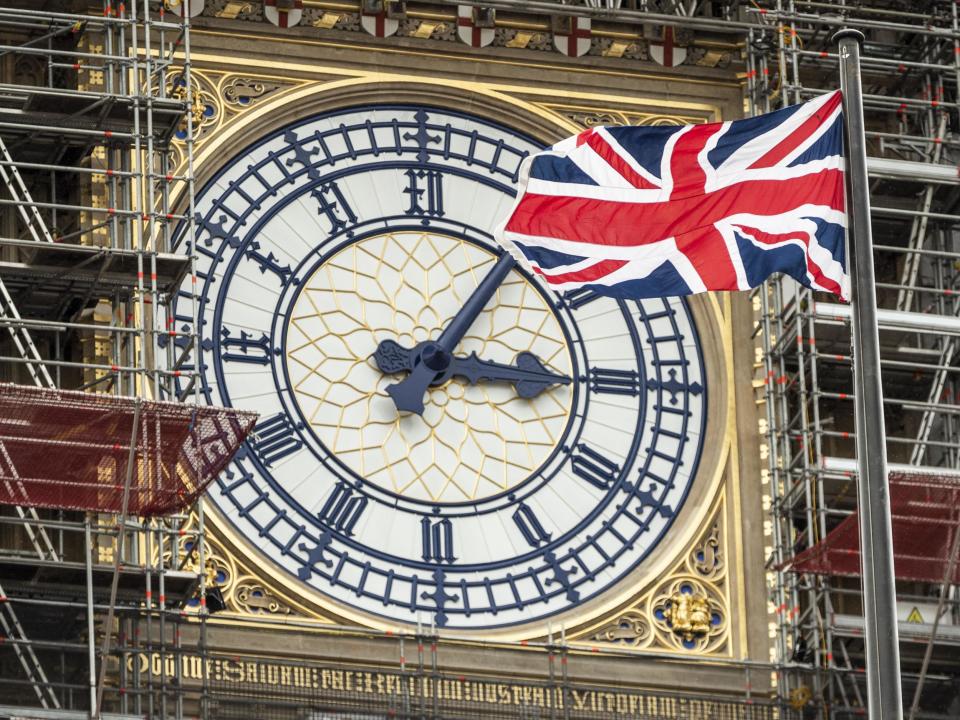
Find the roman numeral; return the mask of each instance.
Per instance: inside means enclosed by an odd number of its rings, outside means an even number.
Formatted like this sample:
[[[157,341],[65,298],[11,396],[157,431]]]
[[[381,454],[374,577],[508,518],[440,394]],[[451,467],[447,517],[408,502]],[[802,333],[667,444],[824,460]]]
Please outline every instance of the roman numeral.
[[[318,518],[332,529],[350,535],[368,503],[368,497],[355,492],[348,484],[340,482],[336,485],[331,494],[318,514]]]
[[[348,203],[343,193],[335,182],[331,181],[312,191],[312,195],[319,203],[318,214],[326,216],[331,225],[331,233],[335,233],[357,222],[357,217]]]
[[[571,468],[575,474],[600,490],[607,490],[615,480],[620,470],[618,466],[602,455],[581,442],[576,448],[580,453],[571,456]]]
[[[258,423],[255,429],[255,439],[250,442],[251,447],[263,463],[268,467],[277,461],[299,450],[303,444],[296,434],[290,419],[284,413],[278,413],[268,419]]]
[[[612,369],[596,368],[591,368],[589,375],[589,387],[592,392],[636,396],[640,393],[640,380],[638,372]]]
[[[576,310],[601,296],[589,288],[580,288],[575,290],[567,291],[563,296],[564,301],[571,309]]]
[[[442,172],[431,170],[419,170],[409,169],[405,173],[408,179],[408,187],[402,191],[409,196],[410,207],[404,212],[408,215],[414,215],[440,217],[444,215],[443,202]],[[428,224],[429,220],[425,218],[421,223]]]
[[[442,562],[453,563],[456,559],[453,554],[453,542],[452,523],[447,517],[433,522],[430,518],[424,517],[421,521],[423,550],[422,559],[427,562]]]
[[[269,337],[262,332],[258,340],[251,334],[241,330],[239,337],[233,336],[228,328],[223,327],[221,331],[222,338],[220,342],[222,360],[227,361],[265,365],[270,363],[270,348]]]
[[[548,542],[551,538],[551,534],[546,532],[542,524],[529,506],[521,502],[513,514],[512,518],[517,526],[521,534],[528,543],[533,547],[537,547],[542,543]]]

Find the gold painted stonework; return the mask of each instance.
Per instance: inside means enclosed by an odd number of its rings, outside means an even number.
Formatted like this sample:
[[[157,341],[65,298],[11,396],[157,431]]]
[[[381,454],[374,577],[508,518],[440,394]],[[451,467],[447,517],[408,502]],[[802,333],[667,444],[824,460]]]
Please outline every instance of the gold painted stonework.
[[[251,614],[265,613],[269,614],[290,615],[292,611],[277,595],[272,592],[257,578],[242,576],[234,585],[234,595],[239,611]]]
[[[276,587],[255,568],[244,562],[239,555],[220,540],[216,531],[207,524],[204,535],[205,539],[203,548],[204,562],[204,581],[207,588],[218,588],[222,594],[227,608],[216,615],[221,618],[249,616],[266,617],[295,617],[308,618],[320,624],[331,624],[333,620],[307,610]],[[200,572],[199,548],[185,540],[180,548],[178,566],[188,572]],[[196,513],[192,513],[184,528],[184,537],[194,537],[198,519]],[[164,551],[165,566],[169,566],[170,549]],[[194,613],[200,608],[197,604],[186,608],[188,613]]]
[[[662,616],[674,633],[680,635],[685,642],[692,642],[694,638],[698,638],[708,633],[711,625],[711,613],[710,602],[706,595],[695,592],[689,585],[672,595],[662,611]]]
[[[280,82],[233,75],[224,78],[219,85],[221,98],[225,101],[227,105],[239,111],[252,107],[258,101],[268,96],[282,87]]]
[[[541,103],[542,107],[561,114],[581,127],[588,128],[598,126],[670,126],[701,123],[707,120],[703,115],[685,114],[668,114],[653,112],[643,112],[612,108],[602,108],[556,103]]]
[[[650,53],[651,42],[659,42],[659,36],[650,25],[642,29],[618,24],[609,29],[595,27],[586,56],[612,58],[646,69],[659,66]],[[439,52],[461,47],[456,32],[457,16],[452,6],[446,8],[436,7],[425,10],[421,8],[406,10],[399,17],[396,38],[413,38],[419,41],[431,41],[426,47]],[[544,16],[524,14],[520,17],[503,16],[492,23],[492,46],[534,51],[540,55],[552,55],[556,50],[553,40],[552,23]],[[354,4],[312,0],[303,7],[301,20],[297,29],[307,27],[340,31],[327,36],[335,41],[346,42],[356,41],[365,30],[361,26],[359,8]],[[682,27],[674,28],[676,46],[684,48],[685,56],[682,64],[713,68],[727,68],[733,60],[736,46],[726,43],[701,43],[697,33]],[[208,5],[200,15],[244,22],[254,26],[263,24],[264,17],[261,3],[238,0],[218,0]],[[185,0],[163,0],[170,8],[179,7]]]
[[[213,137],[219,138],[222,132],[229,132],[226,126],[240,114],[257,106],[262,101],[283,90],[306,83],[280,77],[222,72],[214,70],[200,70],[193,68],[190,73],[193,89],[191,107],[192,128],[195,154]],[[169,74],[167,93],[172,97],[183,99],[186,93],[179,73],[174,71]],[[173,164],[178,167],[178,174],[183,171],[183,142],[179,134],[174,136],[171,155]],[[186,121],[185,117],[179,129],[185,131]]]
[[[228,0],[223,7],[214,12],[217,17],[228,19],[237,19],[241,14],[250,13],[253,7],[253,2],[242,2],[235,0]]]
[[[789,696],[790,706],[794,709],[801,710],[811,701],[813,696],[810,688],[806,686],[800,686],[791,690]]]

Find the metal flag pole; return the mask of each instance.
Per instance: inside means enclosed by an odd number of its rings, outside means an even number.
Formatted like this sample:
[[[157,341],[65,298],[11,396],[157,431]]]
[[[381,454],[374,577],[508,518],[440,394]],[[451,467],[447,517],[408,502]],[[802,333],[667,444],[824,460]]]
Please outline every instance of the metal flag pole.
[[[865,631],[866,667],[870,720],[902,720],[900,668],[891,515],[885,439],[875,287],[860,66],[860,48],[865,36],[857,30],[843,29],[833,36],[839,47],[841,82],[847,137],[848,212],[852,290],[851,314],[855,397],[858,501]]]

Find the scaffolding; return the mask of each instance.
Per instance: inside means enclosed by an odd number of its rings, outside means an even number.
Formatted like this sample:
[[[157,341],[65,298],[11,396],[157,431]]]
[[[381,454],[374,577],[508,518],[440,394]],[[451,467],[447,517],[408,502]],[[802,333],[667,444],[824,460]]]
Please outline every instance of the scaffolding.
[[[758,24],[747,32],[747,93],[751,110],[760,113],[806,100],[838,86],[838,55],[830,36],[842,26],[858,27],[868,35],[863,52],[864,85],[887,442],[891,471],[912,474],[892,477],[897,592],[905,711],[909,719],[955,717],[960,710],[958,656],[960,609],[955,581],[960,520],[955,502],[943,505],[929,498],[937,490],[952,498],[960,488],[957,343],[960,327],[957,287],[960,258],[957,198],[958,179],[960,51],[956,3],[939,2],[850,4],[780,0],[745,9]],[[808,669],[778,671],[779,695],[818,707],[821,717],[840,718],[864,715],[866,694],[857,530],[854,414],[848,307],[786,279],[770,281],[754,294],[757,349],[755,384],[768,464],[763,480],[771,498],[769,562],[778,662],[793,661]]]
[[[176,224],[192,239],[192,141],[195,118],[189,58],[189,18],[163,9],[184,3],[104,0],[98,13],[79,2],[59,3],[60,13],[36,9],[36,3],[0,3],[0,235],[0,380],[154,401],[196,401],[200,385],[189,357],[198,340],[192,297],[181,297],[176,318],[169,313],[183,278],[193,273],[190,253],[171,253]],[[960,28],[957,4],[943,0],[806,1],[554,0],[428,0],[418,12],[452,17],[452,5],[467,3],[518,15],[522,26],[550,27],[553,16],[588,16],[611,27],[596,34],[645,41],[650,24],[678,27],[702,47],[743,48],[732,61],[743,81],[747,113],[760,114],[834,90],[839,82],[833,31],[850,24],[867,33],[863,55],[883,375],[890,469],[950,495],[960,483],[959,347],[960,339]],[[218,659],[207,644],[207,598],[213,596],[205,558],[203,506],[194,511],[136,520],[131,514],[16,508],[0,516],[0,707],[33,705],[37,717],[87,717],[105,707],[123,717],[243,717],[246,703],[262,702],[262,717],[285,716],[303,697],[273,694],[256,682],[238,697],[208,673]],[[856,516],[853,406],[848,308],[787,278],[772,280],[754,294],[755,388],[770,516],[766,543],[773,654],[751,671],[773,674],[779,717],[845,718],[864,715],[863,620],[853,526]],[[898,573],[904,701],[911,719],[960,716],[960,594],[956,585],[960,521],[956,505],[909,501],[907,524],[941,529],[937,560],[926,573]],[[438,680],[437,638],[413,633],[388,640],[417,647],[418,666],[397,671]],[[389,706],[396,716],[440,717],[436,707]],[[363,695],[317,712],[371,709]],[[241,11],[247,3],[209,3],[204,15]],[[541,650],[553,664],[568,648],[547,643]],[[343,10],[343,2],[307,2],[312,11]],[[175,136],[184,162],[174,167],[169,148]],[[182,674],[189,658],[198,659],[189,685]],[[109,678],[103,674],[109,657],[117,663]],[[438,701],[435,695],[418,694],[417,703]]]
[[[254,417],[197,406],[196,369],[185,361],[196,340],[188,296],[175,319],[170,305],[184,278],[193,274],[191,253],[171,253],[173,226],[192,223],[192,90],[189,59],[189,18],[165,12],[163,2],[104,3],[96,12],[83,2],[44,3],[9,2],[0,7],[0,233],[0,373],[3,416],[0,420],[0,685],[0,705],[21,707],[33,717],[183,716],[183,697],[166,683],[147,686],[121,698],[109,668],[120,644],[158,653],[176,647],[186,617],[195,616],[203,644],[206,590],[203,511],[191,503],[227,461],[252,425]],[[170,156],[175,133],[187,168],[176,175]],[[130,638],[122,631],[133,623],[139,631]]]

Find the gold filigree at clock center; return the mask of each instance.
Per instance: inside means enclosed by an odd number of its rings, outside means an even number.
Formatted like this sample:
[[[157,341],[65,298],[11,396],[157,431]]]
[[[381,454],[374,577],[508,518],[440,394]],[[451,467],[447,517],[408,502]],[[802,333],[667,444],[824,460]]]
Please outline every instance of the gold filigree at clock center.
[[[382,340],[395,340],[408,348],[437,337],[496,261],[492,253],[468,241],[432,232],[391,232],[357,241],[331,256],[304,282],[286,323],[286,360],[291,389],[304,418],[318,438],[337,458],[365,480],[410,499],[439,503],[474,501],[514,488],[547,460],[564,432],[572,400],[572,386],[554,386],[531,399],[520,398],[511,384],[487,382],[473,385],[458,377],[427,391],[423,416],[398,413],[385,387],[402,379],[402,375],[383,375],[370,357]],[[508,276],[455,351],[462,356],[474,351],[481,358],[511,363],[521,351],[533,352],[551,371],[572,376],[571,359],[559,321],[540,292],[515,270]]]

